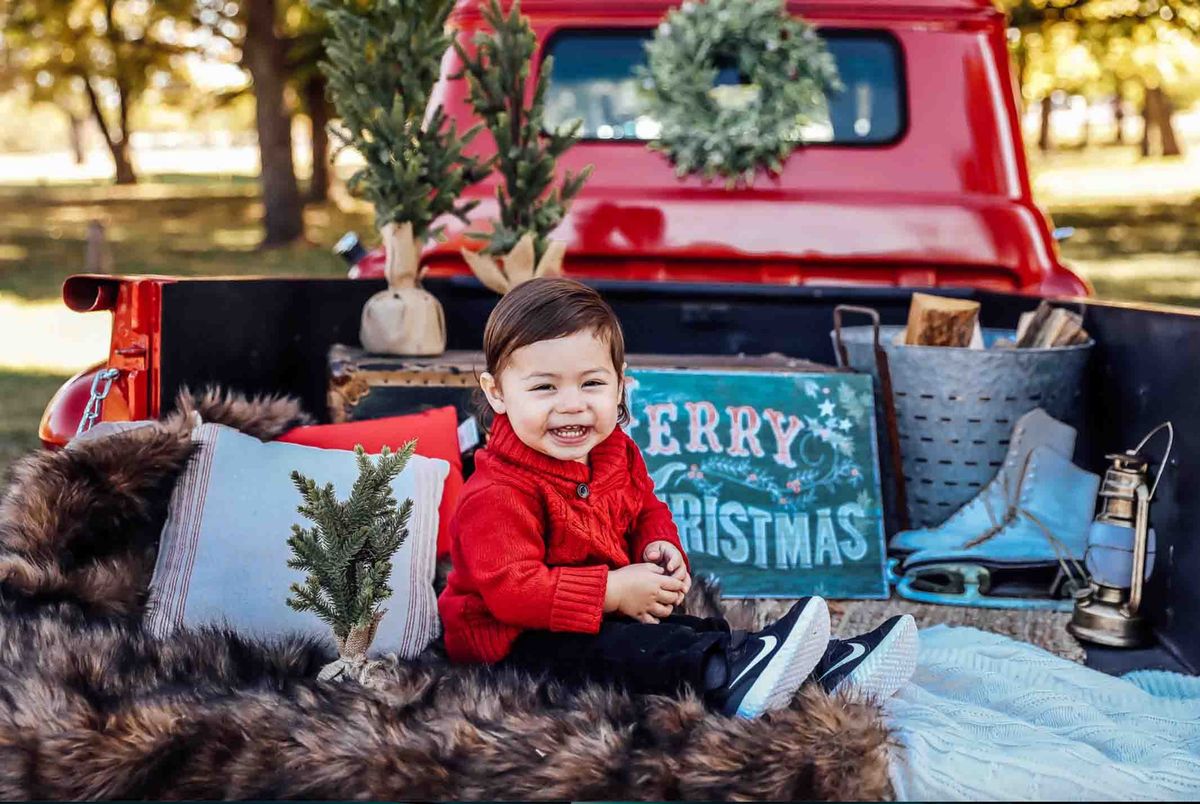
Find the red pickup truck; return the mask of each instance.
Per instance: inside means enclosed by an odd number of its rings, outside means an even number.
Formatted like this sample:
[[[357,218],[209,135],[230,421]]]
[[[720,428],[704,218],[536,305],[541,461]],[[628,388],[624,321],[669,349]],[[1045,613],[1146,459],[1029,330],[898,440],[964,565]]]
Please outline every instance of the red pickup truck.
[[[828,119],[809,133],[812,142],[794,153],[780,176],[737,191],[677,178],[662,156],[643,147],[654,125],[641,114],[630,77],[644,41],[669,5],[661,0],[524,0],[545,54],[556,57],[548,99],[552,122],[582,116],[585,138],[560,161],[567,170],[593,163],[596,171],[556,235],[569,242],[565,271],[600,288],[623,321],[629,352],[723,355],[780,353],[832,364],[832,309],[841,302],[873,306],[885,323],[902,324],[915,288],[982,301],[985,327],[1011,327],[1043,297],[1080,296],[1087,329],[1096,341],[1085,389],[1090,416],[1080,429],[1078,464],[1100,472],[1105,452],[1128,448],[1159,422],[1173,420],[1178,444],[1153,506],[1160,562],[1146,589],[1144,609],[1164,647],[1185,667],[1200,671],[1200,540],[1193,538],[1200,515],[1200,408],[1195,401],[1195,377],[1200,375],[1200,313],[1090,300],[1087,284],[1059,263],[1048,222],[1032,202],[1000,16],[986,0],[813,0],[788,4],[819,27],[839,65],[846,91],[828,101]],[[59,447],[75,433],[101,368],[112,372],[112,387],[99,412],[101,420],[152,418],[168,412],[178,389],[213,383],[243,392],[292,393],[317,415],[326,413],[327,355],[333,343],[357,343],[361,306],[380,288],[369,256],[357,265],[358,279],[184,279],[167,276],[74,276],[64,284],[64,302],[73,309],[113,311],[109,359],[71,379],[49,403],[39,431],[46,446]],[[479,349],[484,321],[497,298],[469,274],[458,252],[464,227],[452,224],[447,241],[426,249],[427,287],[445,306],[449,349]],[[436,96],[460,123],[469,118],[460,83],[443,80]],[[476,0],[463,1],[453,17],[465,36],[480,23]],[[494,209],[486,202],[474,214],[482,229]],[[1145,655],[1123,654],[1129,666],[1151,666]],[[470,192],[489,200],[493,189],[485,183]],[[456,68],[451,54],[444,63],[446,76]]]
[[[643,45],[672,3],[657,0],[527,0],[522,5],[541,43],[541,57],[554,56],[547,95],[547,123],[556,124],[581,117],[583,139],[560,161],[571,172],[591,163],[596,170],[556,235],[568,243],[568,273],[578,277],[696,282],[743,282],[795,285],[874,285],[982,288],[1053,295],[1087,295],[1090,288],[1059,261],[1048,223],[1032,199],[1006,45],[1004,19],[989,0],[812,0],[788,4],[818,27],[837,64],[846,89],[829,100],[826,121],[806,132],[809,144],[794,152],[780,176],[734,192],[696,179],[677,180],[669,162],[644,146],[656,129],[640,108],[633,69],[645,60]],[[432,276],[449,276],[467,271],[458,251],[464,226],[453,221],[447,242],[429,248],[425,261]],[[462,131],[474,123],[464,82],[443,79],[435,94]],[[482,222],[495,215],[494,178],[467,191],[483,201],[471,217]],[[482,25],[477,2],[460,2],[452,22],[468,36]],[[381,252],[359,262],[355,276],[383,276]],[[443,75],[453,75],[461,66],[452,51],[444,63]],[[485,134],[477,149],[495,148]]]

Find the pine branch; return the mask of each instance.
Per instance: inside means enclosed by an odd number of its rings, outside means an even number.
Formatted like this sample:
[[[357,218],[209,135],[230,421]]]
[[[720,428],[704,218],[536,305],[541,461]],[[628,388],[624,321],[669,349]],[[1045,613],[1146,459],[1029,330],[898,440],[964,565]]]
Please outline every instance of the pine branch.
[[[521,15],[519,0],[514,0],[506,16],[498,0],[490,0],[482,15],[490,31],[475,35],[472,54],[457,39],[453,43],[464,66],[460,76],[467,81],[471,106],[490,131],[498,149],[494,162],[504,179],[496,190],[499,217],[489,235],[473,235],[489,242],[484,251],[491,254],[507,254],[525,233],[533,235],[536,265],[549,247],[548,235],[557,227],[590,174],[591,165],[573,176],[567,175],[558,189],[553,191],[556,160],[579,139],[581,120],[549,133],[544,130],[545,95],[553,59],[544,59],[527,104],[525,88],[538,41],[527,18]]]
[[[455,0],[381,0],[365,4],[352,0],[314,0],[314,6],[323,12],[329,24],[325,61],[320,64],[341,123],[330,128],[337,152],[349,147],[359,152],[365,163],[347,182],[351,192],[369,200],[376,209],[376,224],[411,222],[418,240],[438,236],[441,227],[432,227],[437,219],[446,214],[464,218],[476,202],[458,202],[464,188],[486,177],[486,166],[463,150],[480,129],[478,125],[462,133],[447,120],[440,105],[429,108],[432,89],[439,76],[442,55],[450,48],[451,39],[446,24]]]

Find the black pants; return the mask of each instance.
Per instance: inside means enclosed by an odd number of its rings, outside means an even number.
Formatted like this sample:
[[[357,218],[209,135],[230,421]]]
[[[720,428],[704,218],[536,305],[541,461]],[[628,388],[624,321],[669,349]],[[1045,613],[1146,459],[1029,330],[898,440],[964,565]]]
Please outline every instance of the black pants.
[[[701,694],[706,691],[705,675],[711,656],[726,657],[733,637],[727,621],[716,618],[703,619],[684,615],[672,615],[657,624],[642,623],[625,617],[605,617],[597,634],[527,631],[517,638],[505,663],[533,672],[542,671],[567,682],[601,681],[621,685],[636,694],[673,694],[688,685]]]

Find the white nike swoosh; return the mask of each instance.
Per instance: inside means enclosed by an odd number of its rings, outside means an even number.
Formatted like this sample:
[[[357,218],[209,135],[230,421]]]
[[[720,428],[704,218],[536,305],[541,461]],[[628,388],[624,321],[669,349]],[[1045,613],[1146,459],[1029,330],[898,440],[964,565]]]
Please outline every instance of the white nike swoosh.
[[[773,652],[778,642],[777,637],[770,635],[761,637],[764,644],[757,656],[743,669],[733,681],[728,684],[729,689],[735,687],[742,678],[769,655]]]
[[[866,647],[859,643],[851,642],[851,653],[826,671],[821,678],[824,678],[832,673],[842,666],[864,655],[867,651]]]

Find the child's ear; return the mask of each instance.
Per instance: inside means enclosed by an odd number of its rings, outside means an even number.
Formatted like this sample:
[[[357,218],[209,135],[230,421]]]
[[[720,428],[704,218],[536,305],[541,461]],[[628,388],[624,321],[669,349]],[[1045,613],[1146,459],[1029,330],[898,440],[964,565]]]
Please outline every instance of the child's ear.
[[[507,411],[502,395],[501,390],[495,378],[489,372],[482,372],[479,377],[480,386],[492,410],[497,414],[503,414]]]

